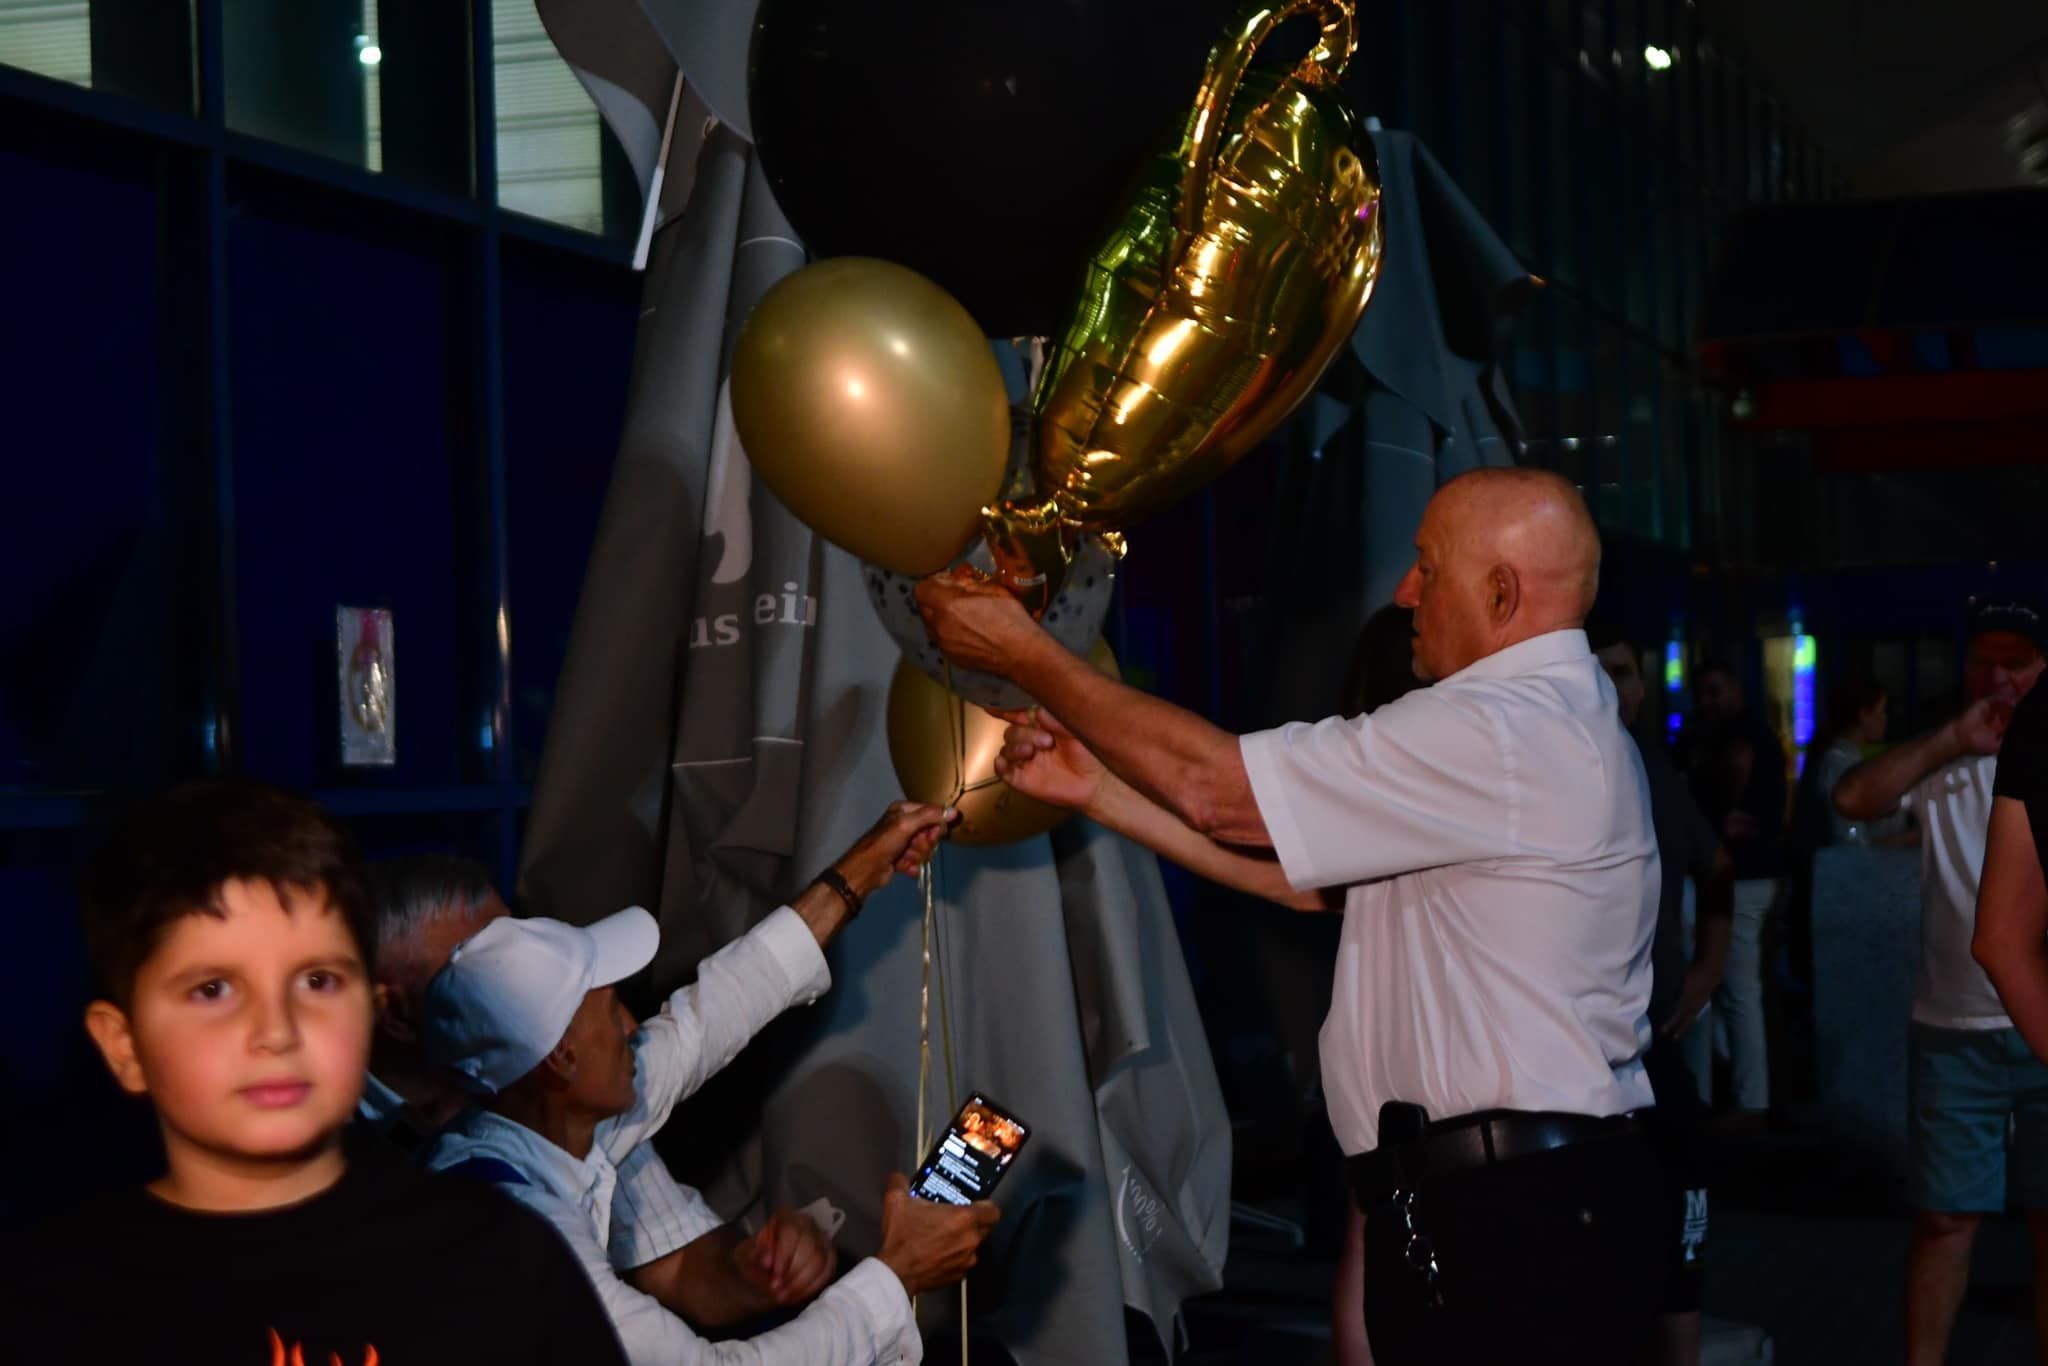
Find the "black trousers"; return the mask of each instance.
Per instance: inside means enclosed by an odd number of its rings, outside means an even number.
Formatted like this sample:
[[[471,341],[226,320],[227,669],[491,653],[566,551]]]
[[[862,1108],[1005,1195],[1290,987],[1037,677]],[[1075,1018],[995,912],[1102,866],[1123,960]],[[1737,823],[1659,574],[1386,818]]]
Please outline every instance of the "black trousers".
[[[1435,1249],[1442,1303],[1433,1307],[1409,1256],[1409,1238],[1399,1209],[1383,1201],[1366,1205],[1366,1326],[1377,1366],[1480,1366],[1492,1362],[1547,1363],[1574,1366],[1638,1366],[1651,1344],[1667,1265],[1665,1188],[1654,1152],[1640,1132],[1440,1174],[1425,1174],[1417,1185],[1413,1220]]]
[[[1645,1062],[1657,1103],[1644,1117],[1645,1129],[1664,1175],[1666,1275],[1662,1305],[1664,1313],[1692,1312],[1701,1309],[1709,1224],[1708,1142],[1711,1111],[1701,1102],[1680,1044],[1660,1034],[1646,1055]]]

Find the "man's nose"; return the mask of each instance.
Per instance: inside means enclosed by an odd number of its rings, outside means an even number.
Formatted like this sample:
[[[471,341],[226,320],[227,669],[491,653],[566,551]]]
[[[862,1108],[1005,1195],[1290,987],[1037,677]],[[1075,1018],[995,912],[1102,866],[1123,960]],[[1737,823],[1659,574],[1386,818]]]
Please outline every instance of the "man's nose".
[[[1404,576],[1398,585],[1393,599],[1396,606],[1413,610],[1419,606],[1419,573],[1412,567]]]

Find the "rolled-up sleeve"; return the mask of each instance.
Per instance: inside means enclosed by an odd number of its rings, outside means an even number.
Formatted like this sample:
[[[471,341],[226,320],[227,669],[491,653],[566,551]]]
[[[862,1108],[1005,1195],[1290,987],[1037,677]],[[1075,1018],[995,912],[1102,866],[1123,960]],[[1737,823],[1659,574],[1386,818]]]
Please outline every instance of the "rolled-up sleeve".
[[[657,1015],[643,1022],[634,1039],[636,1100],[631,1110],[598,1126],[598,1138],[615,1164],[664,1124],[676,1105],[724,1067],[759,1030],[790,1006],[811,1003],[830,986],[829,968],[813,933],[794,910],[784,906],[700,964],[697,980],[673,993]]]
[[[1450,864],[1507,856],[1519,848],[1516,753],[1511,737],[1481,700],[1444,690],[1415,692],[1366,717],[1294,724],[1241,737],[1241,749],[1253,794],[1287,879],[1297,889],[1350,884]]]

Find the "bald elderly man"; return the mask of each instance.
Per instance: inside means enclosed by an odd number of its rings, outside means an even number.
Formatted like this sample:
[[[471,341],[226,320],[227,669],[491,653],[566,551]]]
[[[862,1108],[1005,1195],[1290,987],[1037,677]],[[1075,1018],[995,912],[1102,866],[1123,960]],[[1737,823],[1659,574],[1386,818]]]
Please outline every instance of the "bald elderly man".
[[[959,573],[922,582],[917,599],[935,641],[958,666],[1005,675],[1043,705],[1013,718],[999,770],[1014,788],[1082,812],[1210,879],[1302,911],[1344,910],[1332,1007],[1320,1037],[1325,1094],[1367,1224],[1366,1320],[1376,1362],[1637,1361],[1649,1344],[1662,1276],[1657,1168],[1634,1115],[1653,1103],[1643,1064],[1659,871],[1644,767],[1617,715],[1617,696],[1580,627],[1598,589],[1599,539],[1576,488],[1548,472],[1508,469],[1473,472],[1445,484],[1428,506],[1396,602],[1413,610],[1415,671],[1435,683],[1367,715],[1235,737],[1195,715],[1106,678],[1045,635],[1006,593]]]

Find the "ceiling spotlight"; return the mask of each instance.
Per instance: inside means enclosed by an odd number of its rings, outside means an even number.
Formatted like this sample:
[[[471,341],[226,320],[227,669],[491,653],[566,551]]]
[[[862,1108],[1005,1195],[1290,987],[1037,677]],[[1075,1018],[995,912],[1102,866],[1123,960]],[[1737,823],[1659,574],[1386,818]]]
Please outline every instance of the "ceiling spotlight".
[[[359,49],[358,57],[361,65],[373,67],[380,63],[382,57],[381,48],[373,44],[366,44]]]
[[[1643,56],[1646,65],[1650,70],[1659,72],[1667,70],[1673,65],[1674,58],[1670,51],[1661,47],[1652,45],[1644,47]]]

